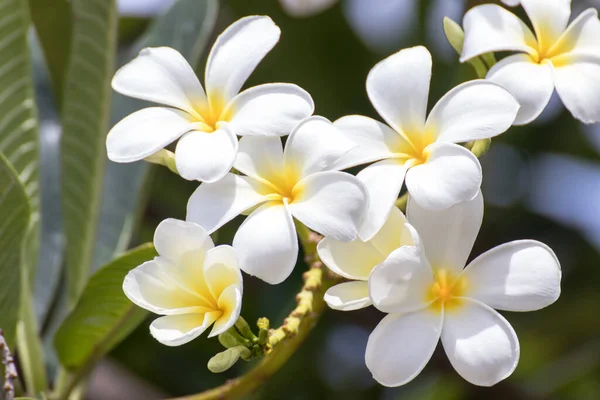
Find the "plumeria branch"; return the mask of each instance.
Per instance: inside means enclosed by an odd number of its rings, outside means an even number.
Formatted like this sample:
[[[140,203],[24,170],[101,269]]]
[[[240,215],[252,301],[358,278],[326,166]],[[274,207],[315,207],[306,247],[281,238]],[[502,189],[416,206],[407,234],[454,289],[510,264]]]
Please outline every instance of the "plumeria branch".
[[[5,380],[3,388],[5,394],[5,398],[8,400],[14,399],[14,382],[18,377],[17,370],[7,342],[5,340],[3,331],[0,328],[0,351],[2,354],[2,361],[5,366]]]
[[[277,372],[291,357],[304,341],[326,308],[323,296],[326,290],[338,281],[325,270],[317,254],[316,247],[322,237],[303,226],[298,226],[298,232],[305,255],[305,259],[309,269],[303,276],[304,283],[301,290],[296,296],[297,305],[284,321],[281,327],[269,330],[268,345],[265,356],[257,366],[246,374],[238,378],[228,381],[223,385],[199,394],[179,398],[171,400],[191,400],[232,399],[239,398],[257,389]],[[268,328],[268,320],[262,318],[258,323],[263,328]]]

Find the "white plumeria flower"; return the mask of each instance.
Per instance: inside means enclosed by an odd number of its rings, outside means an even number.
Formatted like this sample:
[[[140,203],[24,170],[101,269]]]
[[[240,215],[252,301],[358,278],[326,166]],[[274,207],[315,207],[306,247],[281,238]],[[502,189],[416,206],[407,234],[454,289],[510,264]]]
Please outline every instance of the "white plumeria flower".
[[[293,217],[314,231],[341,241],[355,240],[368,203],[368,195],[364,187],[357,178],[349,174],[333,170],[331,166],[342,155],[354,147],[329,121],[321,117],[310,117],[299,124],[290,135],[283,151],[281,139],[272,137],[247,136],[241,139],[239,153],[234,167],[247,176],[228,174],[219,182],[201,184],[188,201],[187,220],[198,223],[211,233],[238,215],[251,209],[250,213],[233,238],[233,247],[239,252],[241,269],[271,284],[280,283],[290,275],[296,262],[298,253],[298,243]]]
[[[308,17],[321,13],[328,9],[338,2],[338,0],[280,0],[281,5],[285,12],[291,16],[299,18]]]
[[[521,4],[532,22],[535,34],[531,32],[528,26],[511,12],[497,5],[489,4],[478,6],[470,10],[464,17],[465,38],[461,62],[486,53],[500,51],[514,51],[519,53],[508,56],[493,66],[488,73],[487,78],[504,86],[518,99],[521,105],[515,124],[520,125],[529,123],[541,114],[549,102],[555,88],[567,109],[578,119],[586,123],[600,122],[600,39],[600,23],[596,9],[591,8],[583,12],[568,26],[571,0],[522,0]]]
[[[501,245],[479,256],[463,269],[481,225],[483,213],[483,198],[480,194],[473,199],[439,212],[432,212],[422,208],[415,202],[409,200],[407,217],[420,236],[420,245],[401,247],[373,270],[369,279],[369,291],[373,304],[382,311],[389,313],[374,330],[369,338],[366,353],[366,363],[376,380],[387,386],[397,386],[405,384],[417,376],[431,357],[440,339],[451,364],[463,378],[475,385],[490,386],[508,377],[516,368],[519,358],[519,343],[513,328],[495,309],[510,311],[531,311],[543,308],[555,302],[560,294],[561,269],[554,252],[542,243],[531,240],[520,240]]]
[[[338,284],[327,290],[324,299],[330,307],[337,310],[348,311],[364,308],[371,305],[368,290],[368,279],[371,272],[375,267],[386,259],[393,251],[402,246],[410,246],[415,245],[416,232],[406,221],[405,215],[395,206],[390,213],[386,222],[378,233],[368,241],[357,240],[350,242],[342,242],[325,236],[319,243],[317,248],[320,259],[328,268],[337,274],[352,281]]]
[[[163,316],[153,321],[150,327],[151,334],[160,342],[169,346],[176,346],[184,344],[196,338],[213,324],[209,337],[213,337],[225,331],[235,324],[240,314],[242,300],[243,284],[235,250],[230,246],[224,245],[215,247],[211,239],[203,228],[193,223],[171,219],[167,219],[160,223],[155,232],[154,245],[160,256],[139,266],[128,273],[123,284],[123,289],[127,297],[137,305],[152,312]]]
[[[134,162],[149,156],[181,137],[175,151],[176,167],[184,179],[212,182],[223,177],[231,168],[238,150],[238,136],[250,135],[269,136],[286,136],[299,121],[313,113],[314,105],[309,94],[296,85],[281,83],[259,85],[238,93],[248,77],[262,59],[279,40],[280,30],[268,16],[252,16],[240,19],[225,30],[217,39],[208,57],[205,74],[206,93],[191,67],[182,55],[172,48],[164,47],[143,49],[136,58],[117,72],[112,82],[113,88],[124,95],[162,104],[166,107],[149,107],[133,113],[114,126],[107,138],[108,157],[115,162]]]
[[[426,48],[420,46],[400,51],[377,64],[370,72],[367,79],[367,92],[375,108],[390,126],[367,117],[356,115],[343,117],[334,124],[359,146],[342,158],[335,166],[341,169],[375,161],[356,176],[367,186],[371,201],[360,235],[363,240],[371,239],[384,223],[398,196],[405,179],[408,190],[412,198],[428,209],[440,210],[474,197],[481,186],[482,174],[479,161],[470,151],[456,143],[493,137],[507,130],[513,122],[519,107],[513,96],[497,84],[483,80],[471,81],[458,86],[446,94],[433,108],[426,119],[426,115],[432,64],[431,56]]]

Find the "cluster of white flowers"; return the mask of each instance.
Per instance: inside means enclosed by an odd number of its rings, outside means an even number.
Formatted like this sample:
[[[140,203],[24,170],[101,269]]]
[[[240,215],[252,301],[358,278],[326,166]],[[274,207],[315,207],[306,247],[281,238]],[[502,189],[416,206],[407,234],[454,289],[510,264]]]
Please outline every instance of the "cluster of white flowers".
[[[475,80],[457,86],[440,99],[426,116],[432,63],[428,50],[421,46],[402,50],[378,63],[367,76],[366,89],[371,102],[386,124],[357,114],[333,122],[315,115],[311,95],[294,84],[265,84],[238,93],[252,70],[277,42],[281,30],[266,16],[246,17],[234,23],[218,37],[208,58],[204,90],[184,58],[172,48],[144,49],[137,58],[118,71],[112,83],[115,90],[127,95],[165,105],[139,110],[116,125],[106,138],[109,157],[116,162],[131,162],[151,156],[179,138],[174,155],[176,168],[182,177],[203,182],[189,199],[186,221],[166,220],[157,227],[154,243],[160,256],[134,269],[125,280],[124,291],[135,304],[163,316],[152,323],[151,332],[162,344],[177,345],[190,341],[214,324],[210,337],[231,328],[241,313],[242,271],[275,285],[289,277],[298,258],[297,222],[325,236],[318,246],[318,255],[332,271],[350,280],[329,289],[324,298],[331,308],[348,311],[373,305],[387,314],[369,338],[365,361],[377,381],[390,387],[407,383],[423,369],[440,340],[457,373],[475,385],[492,385],[512,374],[519,359],[519,342],[510,324],[494,310],[533,311],[552,304],[560,294],[561,266],[550,248],[533,240],[520,240],[500,246],[465,264],[483,220],[482,170],[478,159],[460,143],[495,137],[514,125],[530,122],[541,113],[555,87],[568,109],[583,122],[600,121],[600,22],[594,9],[586,11],[567,27],[570,11],[570,0],[521,0],[533,23],[535,35],[513,14],[497,5],[477,6],[465,15],[465,37],[462,61],[495,51],[517,51],[492,67],[486,80]],[[232,246],[214,246],[209,235],[240,214],[248,215],[234,237]],[[394,205],[405,182],[409,197],[406,217]],[[341,170],[370,163],[355,176]],[[283,147],[281,136],[289,135]]]

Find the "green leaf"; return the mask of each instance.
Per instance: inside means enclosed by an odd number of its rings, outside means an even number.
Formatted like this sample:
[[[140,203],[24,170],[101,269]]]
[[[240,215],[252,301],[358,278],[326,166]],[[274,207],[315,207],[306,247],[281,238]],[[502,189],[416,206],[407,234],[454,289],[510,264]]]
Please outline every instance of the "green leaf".
[[[66,0],[29,0],[29,4],[31,15],[37,35],[44,53],[48,70],[50,75],[55,99],[60,108],[63,91],[65,74],[67,70],[67,66],[69,54],[69,48],[71,41],[72,15],[70,3]]]
[[[0,283],[0,326],[4,331],[4,335],[10,347],[14,344],[15,334],[19,311],[22,273],[23,268],[18,268],[22,263],[22,245],[28,228],[30,212],[27,196],[15,170],[4,156],[0,153]]]
[[[86,370],[88,366],[108,352],[131,332],[146,316],[149,312],[134,305],[124,294],[122,290],[123,281],[128,272],[141,264],[154,258],[157,254],[152,244],[145,244],[134,249],[98,270],[90,279],[79,301],[74,309],[65,320],[55,336],[54,344],[62,365],[70,369]]]
[[[62,114],[63,130],[61,151],[63,215],[67,242],[66,261],[69,302],[72,306],[77,300],[89,275],[98,221],[106,160],[105,139],[108,130],[110,115],[111,80],[114,70],[118,18],[115,0],[72,0],[73,22],[71,49],[67,72],[69,78],[66,82]]]
[[[127,248],[138,218],[145,204],[151,166],[144,162],[121,164],[109,162],[104,180],[104,190],[92,270],[96,269]],[[168,46],[177,49],[193,67],[197,64],[215,24],[218,10],[218,0],[179,0],[173,4],[167,12],[154,20],[146,32],[119,63],[124,64],[132,60],[142,48],[149,47]],[[112,124],[147,105],[143,102],[115,93],[113,94],[112,111]]]

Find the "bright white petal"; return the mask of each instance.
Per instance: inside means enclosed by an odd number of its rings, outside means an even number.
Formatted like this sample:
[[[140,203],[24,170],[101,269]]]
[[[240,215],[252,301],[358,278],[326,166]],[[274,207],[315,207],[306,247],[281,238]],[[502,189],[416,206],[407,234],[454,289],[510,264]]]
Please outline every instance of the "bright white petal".
[[[417,230],[428,261],[436,268],[450,268],[457,275],[462,272],[472,248],[482,223],[484,210],[483,197],[480,192],[477,196],[471,200],[459,203],[445,210],[435,212],[422,207],[419,203],[410,198],[407,207],[407,217],[411,225]]]
[[[202,87],[192,68],[181,54],[174,49],[168,47],[144,48],[135,59],[117,71],[112,81],[112,86],[114,90],[124,95],[173,107],[195,114],[195,105],[206,103],[206,97]]]
[[[541,64],[534,63],[528,55],[522,54],[518,54],[504,58],[492,67],[488,73],[486,78],[500,85],[508,90],[518,101],[521,106],[519,110],[514,125],[521,125],[528,124],[537,118],[543,111],[549,102],[554,90],[554,81],[549,63],[545,62]]]
[[[326,237],[318,243],[317,249],[320,258],[327,267],[335,273],[348,279],[361,280],[367,280],[369,275],[374,267],[385,259],[386,255],[382,254],[378,249],[369,242],[365,242],[358,240],[351,242],[343,242]]]
[[[272,202],[263,205],[249,215],[237,231],[233,241],[233,247],[237,250],[240,260],[240,267],[245,272],[271,284],[278,284],[284,281],[292,272],[298,258],[298,241],[293,220],[289,212],[283,204]]]
[[[203,255],[209,250],[214,247],[214,243],[206,231],[200,226],[194,223],[173,219],[165,219],[157,227],[154,236],[154,246],[159,254],[175,263],[179,262],[182,256],[186,253],[192,252]]]
[[[224,113],[232,116],[229,123],[236,135],[241,136],[249,135],[272,136],[287,136],[301,120],[310,116],[314,110],[314,104],[310,95],[304,90],[296,85],[283,83],[274,83],[253,87],[244,91],[233,98]]]
[[[310,175],[298,182],[294,188],[294,201],[288,205],[293,216],[311,229],[325,236],[338,240],[348,242],[356,239],[369,201],[367,191],[363,184],[355,177],[347,173],[335,171],[321,172]]]
[[[574,117],[587,124],[600,122],[600,57],[580,56],[573,55],[568,64],[558,66],[554,66],[554,76],[557,91],[566,108],[572,113]]]
[[[597,40],[600,35],[600,21],[598,18],[598,11],[592,7],[582,13],[571,23],[558,42],[552,49],[552,53],[572,53],[572,55],[579,55],[600,56],[600,41]]]
[[[146,262],[130,271],[124,279],[123,290],[127,297],[138,306],[157,314],[170,315],[177,315],[198,312],[202,313],[213,309],[209,299],[200,299],[180,276],[181,267],[159,257],[154,260]]]
[[[482,54],[499,51],[518,51],[532,54],[536,54],[536,49],[537,43],[533,34],[526,24],[515,15],[509,11],[497,5],[491,4],[484,4],[473,8],[467,12],[464,18],[463,23],[465,34],[465,38],[460,61],[464,62]]]
[[[406,174],[406,185],[411,197],[422,206],[433,211],[445,209],[458,203],[472,199],[478,193],[482,180],[482,172],[480,163],[476,156],[464,147],[452,143],[436,142],[424,149],[429,155],[427,162],[411,168]]]
[[[453,310],[446,310],[444,317],[444,325],[441,337],[444,349],[451,363],[457,372],[470,383],[480,386],[491,386],[510,376],[518,364],[520,350],[517,336],[509,323],[499,314],[491,308],[475,300],[463,298],[460,308]]]
[[[386,316],[377,326],[369,337],[365,357],[366,365],[373,375],[374,379],[383,385],[392,387],[406,384],[416,377],[423,369],[431,357],[438,343],[442,328],[443,314],[424,310],[418,312],[397,315],[391,314]]]
[[[256,190],[257,182],[250,178],[232,174],[228,174],[222,179],[213,183],[204,183],[199,186],[189,199],[187,206],[187,213],[186,220],[196,223],[204,228],[210,234],[246,210],[264,201],[264,196]]]
[[[287,140],[284,152],[284,163],[288,169],[295,171],[298,179],[304,178],[311,174],[324,171],[331,170],[340,157],[356,147],[356,144],[349,139],[336,127],[328,120],[322,117],[316,116],[305,119],[299,124],[290,135]]]
[[[555,302],[560,295],[561,270],[559,262],[552,250],[544,244],[533,240],[522,240],[501,245],[481,255],[467,266],[463,274],[468,283],[468,297],[476,299],[496,309],[511,311],[534,311],[545,307]]]
[[[358,115],[349,115],[341,118],[335,121],[334,125],[343,132],[343,134],[358,146],[344,155],[335,163],[334,168],[339,170],[392,157],[395,149],[401,148],[407,144],[405,140],[395,131],[386,125],[371,118]]]
[[[365,185],[369,194],[369,206],[362,226],[360,230],[360,236],[362,240],[370,240],[381,228],[387,219],[389,214],[394,206],[403,184],[406,172],[406,168],[400,161],[393,159],[381,161],[367,167],[357,174],[357,178]]]
[[[231,129],[225,126],[221,126],[221,128],[211,133],[199,131],[190,132],[184,135],[178,142],[175,153],[175,158],[177,169],[182,177],[189,180],[198,180],[202,182],[214,182],[224,177],[230,170],[235,160],[238,149],[238,139]]]
[[[208,287],[214,299],[219,299],[225,289],[233,285],[238,288],[241,294],[243,289],[242,276],[239,266],[238,258],[236,252],[231,246],[225,245],[220,245],[208,251],[204,263],[204,275]]]
[[[218,335],[224,332],[234,325],[240,315],[242,303],[242,291],[241,286],[235,285],[231,285],[223,290],[218,300],[218,306],[222,314],[214,323],[213,328],[208,336],[210,338]]]
[[[168,346],[177,346],[185,344],[200,336],[218,317],[219,312],[209,312],[204,314],[190,314],[166,316],[158,318],[151,323],[150,327],[150,331],[153,337],[161,343]]]
[[[347,282],[336,285],[327,290],[323,298],[330,308],[343,311],[351,311],[361,309],[370,306],[371,302],[369,298],[369,288],[367,282],[359,281],[352,282]]]
[[[430,287],[434,281],[433,272],[421,249],[414,246],[404,246],[392,252],[387,259],[377,266],[372,272],[369,278],[369,291],[370,297],[375,307],[384,312],[391,313],[405,313],[425,309],[431,303],[426,299]]]
[[[432,65],[432,60],[429,52],[423,45],[411,48],[404,49],[388,57],[373,67],[367,78],[367,91],[370,99],[376,110],[386,121],[391,126],[397,131],[403,131],[408,133],[421,131],[425,123]]]
[[[571,13],[571,0],[521,0],[521,4],[531,21],[533,26],[541,48],[547,48],[553,45],[560,37],[566,29]]]
[[[513,123],[519,109],[519,103],[509,92],[497,84],[482,80],[476,80],[461,84],[450,91],[434,106],[427,120],[426,131],[438,132],[438,140],[457,143],[489,138],[493,137],[506,131]]]
[[[396,207],[393,207],[384,225],[369,242],[383,254],[387,256],[393,251],[402,246],[411,246],[417,244],[418,235],[412,227],[407,223],[404,215],[401,210]]]
[[[228,27],[216,40],[209,55],[206,67],[205,83],[209,99],[218,99],[226,104],[238,93],[249,76],[263,58],[274,46],[278,41],[281,33],[279,27],[267,16],[248,16],[240,19]]]
[[[108,158],[115,162],[131,162],[140,160],[160,150],[186,133],[194,129],[194,125],[190,122],[189,114],[175,109],[158,107],[151,107],[132,113],[116,124],[109,132],[106,141]]]

